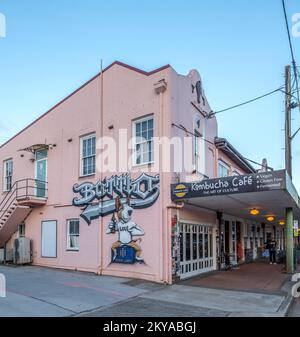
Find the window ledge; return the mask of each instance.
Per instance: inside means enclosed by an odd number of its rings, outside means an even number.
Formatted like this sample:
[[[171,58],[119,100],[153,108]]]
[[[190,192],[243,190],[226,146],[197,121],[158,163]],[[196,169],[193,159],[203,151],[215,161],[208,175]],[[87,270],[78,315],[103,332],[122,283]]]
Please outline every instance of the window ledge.
[[[132,167],[133,168],[137,167],[150,166],[154,165],[154,161],[152,162],[145,163],[139,164],[133,164]]]
[[[82,175],[81,176],[80,174],[79,179],[81,179],[89,177],[95,177],[96,173],[92,173],[94,174]]]

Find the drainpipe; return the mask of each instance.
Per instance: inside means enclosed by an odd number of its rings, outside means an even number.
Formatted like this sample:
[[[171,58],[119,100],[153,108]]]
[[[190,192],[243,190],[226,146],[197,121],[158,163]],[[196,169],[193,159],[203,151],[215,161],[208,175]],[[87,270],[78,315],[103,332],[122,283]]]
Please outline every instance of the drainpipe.
[[[103,70],[103,62],[101,59],[101,72],[100,76],[101,90],[100,98],[101,102],[100,109],[100,138],[103,139],[104,133],[104,124],[103,126],[104,120],[104,91]],[[100,218],[100,238],[98,238],[98,243],[100,240],[100,250],[98,245],[98,254],[100,254],[100,263],[98,271],[98,274],[102,275],[103,269],[103,246],[104,236],[103,232],[104,220],[102,215]],[[103,163],[101,159],[100,164],[100,179],[102,182],[103,178]]]
[[[291,275],[294,271],[294,250],[293,229],[293,209],[291,208],[287,208],[286,211],[286,272]]]
[[[165,212],[164,205],[165,207],[164,198],[164,193],[161,193],[160,198],[160,207],[161,211],[160,228],[159,232],[160,234],[160,254],[159,275],[160,281],[164,281],[165,276],[164,262],[165,264],[165,250],[167,242],[166,241],[166,226],[167,216],[165,216]],[[166,117],[164,114],[164,97],[163,93],[167,90],[167,84],[164,79],[163,79],[154,84],[154,88],[155,92],[159,97],[159,114],[158,118],[159,122],[159,137],[163,136],[165,131],[165,125],[164,121]],[[159,154],[160,181],[160,187],[164,189],[164,175],[162,161],[162,152],[160,149]]]

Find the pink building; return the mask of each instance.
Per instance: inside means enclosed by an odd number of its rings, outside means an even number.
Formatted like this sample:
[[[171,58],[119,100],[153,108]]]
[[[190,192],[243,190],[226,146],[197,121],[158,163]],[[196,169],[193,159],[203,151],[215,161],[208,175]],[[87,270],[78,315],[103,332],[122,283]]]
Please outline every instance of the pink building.
[[[102,275],[123,276],[167,283],[227,266],[226,257],[234,264],[257,258],[264,242],[268,236],[276,237],[281,248],[284,249],[284,226],[280,226],[285,206],[281,209],[259,202],[254,198],[245,201],[244,205],[220,197],[221,205],[213,196],[186,200],[185,184],[202,189],[198,182],[211,182],[220,177],[223,188],[231,177],[254,176],[256,171],[227,140],[218,138],[217,121],[212,112],[203,90],[199,73],[194,69],[186,76],[180,75],[169,65],[148,73],[121,63],[115,62],[85,84],[3,145],[0,149],[1,198],[0,209],[0,248],[14,249],[15,238],[24,237],[31,239],[32,264],[36,265],[92,272]],[[165,137],[169,139],[190,140],[192,144],[191,153],[192,162],[188,169],[177,170],[176,165],[184,162],[176,151],[171,151],[170,160],[166,160],[164,152],[157,153],[153,141],[154,137]],[[104,138],[116,140],[116,153],[128,154],[130,165],[121,170],[123,159],[118,156],[115,168],[104,173],[99,140]],[[134,140],[130,150],[120,139],[120,130]],[[162,169],[163,161],[171,164],[170,171]],[[256,216],[250,215],[249,211],[256,208],[260,211]],[[265,218],[271,214],[275,218],[268,222]],[[238,193],[228,189],[227,194]]]

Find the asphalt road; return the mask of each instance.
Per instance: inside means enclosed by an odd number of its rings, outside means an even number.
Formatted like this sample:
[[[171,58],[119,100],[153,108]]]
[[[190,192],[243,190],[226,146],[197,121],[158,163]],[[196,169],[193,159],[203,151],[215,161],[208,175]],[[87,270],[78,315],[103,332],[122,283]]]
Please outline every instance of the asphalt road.
[[[93,274],[67,271],[30,266],[24,267],[16,267],[0,266],[0,273],[5,274],[7,286],[6,297],[0,297],[0,317],[48,317],[77,316],[100,317],[204,317],[231,316],[276,316],[280,307],[284,301],[284,296],[240,291],[225,290],[178,284],[167,286],[144,281],[116,277],[98,276]]]

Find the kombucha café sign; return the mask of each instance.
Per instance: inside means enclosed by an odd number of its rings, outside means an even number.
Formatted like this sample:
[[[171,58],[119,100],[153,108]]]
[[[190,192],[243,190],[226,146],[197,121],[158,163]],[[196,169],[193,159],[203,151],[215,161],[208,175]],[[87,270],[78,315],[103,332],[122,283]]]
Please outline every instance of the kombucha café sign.
[[[172,185],[171,190],[172,198],[173,200],[212,196],[221,195],[242,193],[285,189],[286,183],[286,174],[284,170],[282,171],[259,173],[251,175],[234,176],[223,178],[204,180],[200,182],[187,183],[183,183]]]

